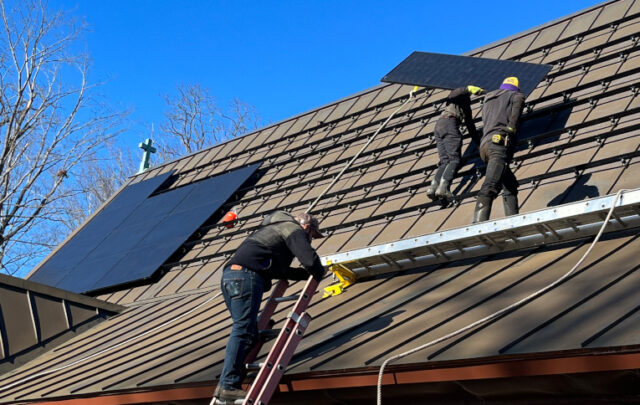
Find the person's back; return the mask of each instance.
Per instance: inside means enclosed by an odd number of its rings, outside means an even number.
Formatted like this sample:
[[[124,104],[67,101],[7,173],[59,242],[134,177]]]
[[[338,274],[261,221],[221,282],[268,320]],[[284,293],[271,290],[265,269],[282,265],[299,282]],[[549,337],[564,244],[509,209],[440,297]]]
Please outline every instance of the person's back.
[[[309,274],[298,271],[289,271],[294,255],[306,269],[313,269],[324,272],[318,256],[309,243],[308,237],[294,216],[284,211],[277,211],[265,217],[259,229],[244,240],[229,261],[230,263],[246,267],[261,275],[266,280],[283,278],[290,279],[298,279],[307,278]]]
[[[516,143],[515,135],[524,104],[524,96],[519,90],[519,83],[517,77],[507,77],[499,89],[488,93],[485,97],[482,110],[483,132],[479,150],[481,159],[486,163],[486,169],[484,181],[478,193],[473,219],[473,223],[489,220],[493,201],[504,188],[503,197],[504,208],[506,216],[518,214],[518,181],[509,166]]]
[[[485,96],[482,110],[483,128],[483,136],[481,142],[482,145],[489,141],[494,134],[511,134],[513,133],[519,119],[524,101],[524,95],[520,92],[516,90],[511,90],[499,89],[488,93]]]

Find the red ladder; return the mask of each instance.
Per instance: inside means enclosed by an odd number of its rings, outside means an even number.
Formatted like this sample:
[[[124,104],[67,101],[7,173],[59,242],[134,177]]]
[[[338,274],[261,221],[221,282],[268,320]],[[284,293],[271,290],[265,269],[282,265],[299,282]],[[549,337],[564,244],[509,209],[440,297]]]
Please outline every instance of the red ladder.
[[[298,297],[266,359],[261,363],[259,372],[252,384],[245,399],[236,401],[235,404],[250,405],[267,405],[288,365],[311,319],[306,310],[318,286],[318,282],[310,276]],[[282,296],[290,284],[285,280],[280,280],[272,292],[258,319],[258,330],[262,332],[269,330],[272,317],[279,302],[294,300],[296,296],[288,297]],[[246,363],[250,364],[255,360],[263,344],[263,338],[258,343],[247,356]],[[223,403],[214,398],[211,405]]]

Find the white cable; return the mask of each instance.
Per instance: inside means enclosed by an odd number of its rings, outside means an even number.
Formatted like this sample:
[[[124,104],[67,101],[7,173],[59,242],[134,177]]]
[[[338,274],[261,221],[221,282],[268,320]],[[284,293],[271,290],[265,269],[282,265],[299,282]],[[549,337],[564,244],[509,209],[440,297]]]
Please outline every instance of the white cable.
[[[439,338],[403,353],[391,357],[384,361],[380,368],[377,385],[377,405],[382,405],[382,381],[384,370],[388,363],[397,360],[444,341],[456,336],[477,326],[492,320],[526,303],[548,291],[569,277],[584,261],[600,238],[613,213],[615,207],[622,193],[630,190],[626,189],[621,189],[616,194],[615,198],[601,227],[593,242],[578,262],[566,273],[555,281],[524,298],[510,305],[464,327]]]
[[[218,293],[192,309],[153,328],[143,333],[107,348],[88,356],[59,367],[47,370],[30,376],[4,386],[0,387],[0,391],[4,391],[11,388],[31,380],[59,371],[63,370],[70,367],[98,356],[116,348],[122,346],[156,331],[194,312],[221,295],[221,292]]]
[[[322,197],[331,189],[344,173],[353,163],[360,155],[371,143],[376,137],[379,133],[395,115],[405,107],[413,97],[415,91],[417,91],[417,86],[415,86],[409,94],[409,98],[402,103],[383,123],[376,131],[368,140],[365,144],[343,168],[337,176],[333,180],[313,202],[307,209],[304,213],[309,213],[315,206]]]

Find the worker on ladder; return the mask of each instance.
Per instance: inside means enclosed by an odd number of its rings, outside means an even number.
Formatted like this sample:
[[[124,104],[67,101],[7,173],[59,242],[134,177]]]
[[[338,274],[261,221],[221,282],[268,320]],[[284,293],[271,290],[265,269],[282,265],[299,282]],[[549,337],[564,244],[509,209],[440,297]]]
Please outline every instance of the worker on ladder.
[[[515,136],[518,123],[523,110],[525,97],[519,90],[519,82],[517,77],[506,77],[499,89],[486,94],[482,110],[483,126],[483,136],[480,143],[480,157],[486,164],[485,179],[479,192],[473,218],[474,223],[489,220],[493,201],[504,187],[503,198],[505,216],[518,214],[518,182],[509,165],[512,158],[516,142]]]
[[[311,239],[324,237],[320,231],[317,219],[310,214],[302,213],[294,216],[282,211],[276,211],[265,218],[258,230],[244,240],[230,259],[225,265],[220,283],[224,299],[233,323],[231,333],[227,344],[223,369],[214,397],[223,403],[230,403],[243,398],[248,394],[240,387],[245,375],[245,359],[247,354],[258,341],[257,319],[262,299],[263,292],[271,289],[271,279],[306,280],[310,275],[320,282],[325,272],[317,253],[311,245]],[[290,267],[294,257],[298,259],[304,268],[294,268]]]
[[[482,95],[483,89],[479,87],[470,85],[465,87],[458,88],[451,91],[446,100],[446,107],[436,124],[434,132],[439,158],[438,168],[427,190],[427,196],[433,200],[440,200],[443,205],[448,205],[454,197],[450,190],[451,183],[459,168],[461,159],[462,136],[459,127],[464,123],[473,141],[479,146],[479,138],[473,120],[470,104],[470,95]]]

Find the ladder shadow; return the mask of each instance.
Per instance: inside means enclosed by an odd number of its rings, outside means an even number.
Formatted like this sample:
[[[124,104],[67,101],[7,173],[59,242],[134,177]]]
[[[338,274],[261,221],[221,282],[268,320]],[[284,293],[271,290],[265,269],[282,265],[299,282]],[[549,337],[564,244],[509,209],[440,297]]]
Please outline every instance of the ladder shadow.
[[[401,315],[406,310],[396,310],[396,311],[371,319],[358,327],[348,331],[347,333],[334,335],[330,338],[329,337],[330,344],[324,345],[318,350],[307,350],[299,355],[294,356],[291,362],[291,364],[313,359],[340,347],[361,335],[377,332],[385,329],[392,324],[394,317]]]

